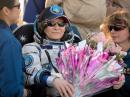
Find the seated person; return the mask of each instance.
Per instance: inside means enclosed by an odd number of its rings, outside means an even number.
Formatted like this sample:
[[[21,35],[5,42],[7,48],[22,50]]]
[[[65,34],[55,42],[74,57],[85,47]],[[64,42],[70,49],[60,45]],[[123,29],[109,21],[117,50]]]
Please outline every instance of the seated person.
[[[62,78],[60,73],[58,73],[58,68],[57,70],[56,62],[55,58],[57,58],[60,51],[65,48],[64,42],[72,43],[76,43],[80,41],[80,38],[71,31],[70,33],[67,28],[69,25],[70,27],[70,22],[67,17],[66,17],[62,8],[56,5],[54,5],[52,6],[47,8],[43,10],[37,19],[35,20],[34,25],[34,40],[36,40],[32,43],[25,44],[23,47],[23,51],[26,67],[25,65],[26,70],[27,84],[30,85],[34,85],[34,84],[43,86],[45,87],[46,85],[49,89],[49,92],[51,96],[56,97],[58,96],[73,97],[74,92],[74,88],[73,85]],[[58,92],[53,92],[56,90],[58,90]],[[52,89],[52,94],[51,92]]]

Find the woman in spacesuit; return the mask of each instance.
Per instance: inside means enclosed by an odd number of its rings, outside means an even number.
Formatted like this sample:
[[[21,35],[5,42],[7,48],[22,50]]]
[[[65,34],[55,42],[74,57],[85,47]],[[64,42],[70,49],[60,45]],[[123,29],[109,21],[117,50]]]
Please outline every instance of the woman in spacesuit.
[[[70,83],[63,79],[61,75],[58,71],[55,58],[57,58],[61,50],[65,48],[65,42],[71,43],[75,43],[80,41],[80,37],[77,35],[72,32],[74,31],[68,31],[68,28],[71,29],[70,27],[70,23],[67,17],[66,17],[62,8],[56,5],[54,5],[45,9],[44,10],[35,21],[34,26],[34,38],[35,42],[31,43],[29,43],[23,46],[23,52],[25,60],[26,68],[27,83],[28,85],[39,84],[43,86],[47,86],[49,91],[49,96],[51,93],[51,96],[55,97],[59,96],[72,97],[74,92],[74,88],[73,87]],[[58,90],[58,92],[54,92],[54,90]]]

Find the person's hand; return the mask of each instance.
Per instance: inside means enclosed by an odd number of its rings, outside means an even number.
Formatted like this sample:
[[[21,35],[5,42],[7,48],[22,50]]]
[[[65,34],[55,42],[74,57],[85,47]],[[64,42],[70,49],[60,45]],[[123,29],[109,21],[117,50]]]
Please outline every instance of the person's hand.
[[[122,47],[121,47],[117,44],[112,41],[109,43],[108,42],[108,47],[111,53],[120,53],[122,51]]]
[[[28,93],[27,94],[27,89],[24,89],[24,92],[23,97],[27,97]]]
[[[125,81],[125,77],[126,76],[122,75],[120,76],[118,81],[114,81],[113,83],[114,85],[113,84],[113,89],[119,89],[124,85]]]
[[[74,92],[74,88],[70,83],[63,79],[57,78],[53,81],[54,88],[55,87],[57,89],[61,96],[62,97],[73,97]]]

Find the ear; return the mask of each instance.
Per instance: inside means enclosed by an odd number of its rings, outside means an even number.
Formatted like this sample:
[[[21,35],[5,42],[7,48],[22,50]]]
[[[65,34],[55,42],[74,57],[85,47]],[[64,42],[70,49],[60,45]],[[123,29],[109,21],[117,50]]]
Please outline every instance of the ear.
[[[3,6],[2,10],[4,14],[8,16],[10,10],[8,9],[10,8],[4,7]]]

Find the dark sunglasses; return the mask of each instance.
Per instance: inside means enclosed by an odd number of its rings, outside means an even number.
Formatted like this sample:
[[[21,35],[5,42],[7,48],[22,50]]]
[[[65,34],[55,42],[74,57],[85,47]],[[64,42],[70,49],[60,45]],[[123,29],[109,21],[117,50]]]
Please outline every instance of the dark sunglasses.
[[[57,24],[59,27],[63,27],[67,24],[66,23],[62,22],[57,22],[55,23],[51,22],[47,22],[47,26],[53,27],[54,26]]]
[[[126,27],[127,26],[123,26],[119,25],[121,26],[117,25],[109,25],[108,27],[109,31],[112,31],[112,29],[115,31],[120,31],[125,29]]]

